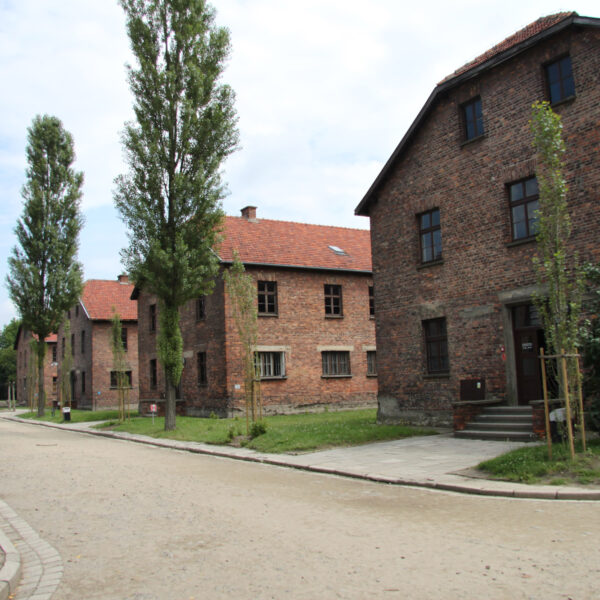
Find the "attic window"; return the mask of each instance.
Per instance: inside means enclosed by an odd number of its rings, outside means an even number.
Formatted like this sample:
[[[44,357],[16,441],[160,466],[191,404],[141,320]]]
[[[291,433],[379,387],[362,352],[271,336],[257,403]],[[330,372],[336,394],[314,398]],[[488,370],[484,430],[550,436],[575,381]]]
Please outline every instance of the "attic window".
[[[345,256],[347,255],[345,251],[339,247],[337,246],[331,245],[327,246],[336,254],[338,255]]]

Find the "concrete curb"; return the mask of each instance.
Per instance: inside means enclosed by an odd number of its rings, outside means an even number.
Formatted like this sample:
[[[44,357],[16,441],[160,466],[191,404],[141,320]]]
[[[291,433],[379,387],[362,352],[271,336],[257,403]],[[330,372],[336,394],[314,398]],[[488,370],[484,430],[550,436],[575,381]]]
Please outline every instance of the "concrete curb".
[[[20,581],[22,572],[21,556],[10,541],[4,532],[0,529],[0,546],[5,554],[5,560],[4,564],[0,570],[0,600],[8,600],[9,596],[15,591]]]
[[[125,434],[117,432],[96,430],[76,425],[64,425],[33,420],[10,416],[2,416],[2,419],[76,432],[96,436],[149,445],[163,448],[181,450],[204,455],[288,468],[299,470],[393,485],[423,488],[440,491],[483,496],[519,499],[578,501],[600,501],[600,490],[569,489],[547,486],[532,488],[526,484],[517,484],[495,480],[477,479],[479,485],[463,481],[459,475],[451,475],[447,477],[457,481],[448,482],[431,480],[422,481],[351,472],[339,469],[289,462],[274,455],[248,454],[234,451],[216,450],[200,443],[171,440],[160,440],[134,434]]]

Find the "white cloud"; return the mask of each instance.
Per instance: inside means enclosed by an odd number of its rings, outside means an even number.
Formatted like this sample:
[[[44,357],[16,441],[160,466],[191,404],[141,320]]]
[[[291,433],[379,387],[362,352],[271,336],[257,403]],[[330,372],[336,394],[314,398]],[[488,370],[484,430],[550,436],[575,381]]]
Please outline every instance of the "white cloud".
[[[433,1],[409,4],[392,0],[376,0],[370,3],[348,0],[214,0],[218,23],[231,29],[233,53],[223,79],[236,90],[242,148],[224,167],[231,194],[224,202],[227,213],[236,214],[246,204],[258,205],[260,217],[362,227],[369,223],[352,212],[440,79],[537,17],[565,9],[555,0],[487,0]],[[0,207],[1,252],[7,254],[14,241],[12,230],[21,209],[19,191],[24,181],[26,130],[36,113],[56,114],[75,138],[78,168],[85,173],[83,208],[88,218],[82,237],[80,253],[87,277],[114,278],[121,270],[118,250],[126,241],[124,229],[112,206],[113,178],[124,170],[119,134],[132,112],[124,65],[130,59],[123,13],[116,0],[21,0],[0,2],[0,76],[4,93],[0,95]],[[600,16],[596,1],[575,1],[572,8],[587,16]],[[0,308],[7,304],[5,287],[0,288]],[[0,262],[0,278],[5,279],[5,260]]]

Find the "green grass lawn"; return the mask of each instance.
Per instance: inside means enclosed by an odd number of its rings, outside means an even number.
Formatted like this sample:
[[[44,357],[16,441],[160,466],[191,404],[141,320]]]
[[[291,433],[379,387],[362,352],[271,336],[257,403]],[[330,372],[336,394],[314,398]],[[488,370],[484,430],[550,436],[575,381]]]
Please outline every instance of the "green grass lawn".
[[[118,410],[109,410],[91,411],[71,409],[71,422],[78,423],[96,421],[117,420],[119,415]],[[29,412],[18,415],[21,418],[39,420],[47,422],[62,423],[63,419],[62,413],[58,409],[53,417],[51,413],[51,409],[46,408],[44,417],[38,418],[35,412]],[[138,410],[130,412],[132,417],[138,417]]]
[[[292,415],[281,415],[265,417],[266,432],[250,440],[242,438],[246,433],[246,423],[244,418],[224,419],[184,417],[177,417],[177,430],[169,432],[164,432],[164,418],[156,417],[153,424],[151,418],[135,418],[126,423],[109,425],[114,431],[125,431],[160,438],[202,442],[222,445],[240,442],[247,447],[263,452],[274,453],[299,452],[338,446],[348,446],[377,441],[397,439],[418,435],[427,435],[436,434],[435,430],[398,425],[376,425],[376,409],[354,411],[311,413]]]
[[[587,441],[587,450],[586,454],[580,454],[581,446],[576,449],[578,453],[572,462],[567,445],[559,443],[552,445],[553,460],[548,459],[547,444],[523,447],[479,464],[477,468],[500,479],[525,483],[542,483],[554,485],[577,484],[587,485],[591,484],[600,485],[600,438]]]

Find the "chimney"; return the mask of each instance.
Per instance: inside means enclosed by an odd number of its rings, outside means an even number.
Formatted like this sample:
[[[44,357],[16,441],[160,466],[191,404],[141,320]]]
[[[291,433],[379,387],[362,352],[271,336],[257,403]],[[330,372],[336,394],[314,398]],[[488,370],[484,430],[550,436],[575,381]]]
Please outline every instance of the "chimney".
[[[120,274],[118,277],[118,282],[122,284],[128,284],[129,282],[128,275],[126,274]]]
[[[257,222],[256,214],[257,208],[258,207],[252,206],[245,206],[247,207],[241,209],[241,216],[251,222]]]

